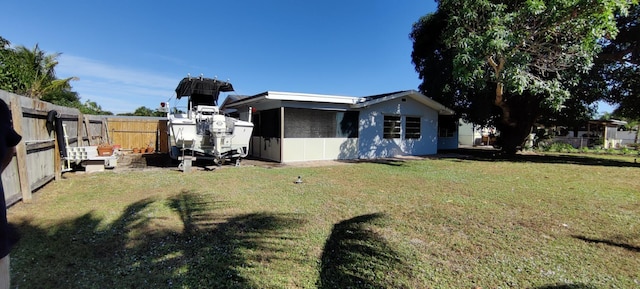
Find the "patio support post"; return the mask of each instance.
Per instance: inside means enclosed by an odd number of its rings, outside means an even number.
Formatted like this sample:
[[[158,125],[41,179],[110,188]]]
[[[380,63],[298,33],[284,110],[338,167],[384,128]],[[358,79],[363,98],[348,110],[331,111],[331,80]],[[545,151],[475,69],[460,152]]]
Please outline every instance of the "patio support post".
[[[284,134],[285,136],[284,130],[285,124],[284,126],[285,116],[284,118],[285,111],[284,113],[285,108],[281,106],[280,109],[280,162],[283,163],[284,161]]]

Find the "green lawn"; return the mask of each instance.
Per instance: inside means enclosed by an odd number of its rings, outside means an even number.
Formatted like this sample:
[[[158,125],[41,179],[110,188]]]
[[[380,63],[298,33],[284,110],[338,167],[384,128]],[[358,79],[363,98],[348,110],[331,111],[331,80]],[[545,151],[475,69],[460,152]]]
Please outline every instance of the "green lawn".
[[[640,288],[640,166],[631,158],[602,159],[577,155],[519,156],[510,160],[482,155],[452,155],[444,158],[312,167],[227,167],[211,172],[202,171],[186,174],[172,170],[121,173],[111,172],[86,175],[65,174],[63,180],[54,182],[37,192],[33,202],[17,204],[9,210],[9,220],[20,228],[22,240],[12,253],[12,285],[22,288],[487,288]],[[298,175],[302,176],[303,184],[293,184]]]

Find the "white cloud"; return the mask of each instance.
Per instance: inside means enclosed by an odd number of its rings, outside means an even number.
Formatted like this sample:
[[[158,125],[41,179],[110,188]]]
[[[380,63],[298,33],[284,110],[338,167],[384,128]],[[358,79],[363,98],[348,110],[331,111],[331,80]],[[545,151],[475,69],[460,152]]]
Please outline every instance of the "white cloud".
[[[55,67],[59,78],[74,76],[80,79],[72,83],[73,89],[79,93],[82,101],[92,100],[96,102],[105,110],[115,113],[132,112],[140,106],[146,106],[153,109],[158,106],[159,102],[165,101],[173,95],[173,91],[179,79],[174,78],[147,71],[139,70],[127,67],[107,64],[100,61],[71,55],[64,54],[59,57],[59,64]]]

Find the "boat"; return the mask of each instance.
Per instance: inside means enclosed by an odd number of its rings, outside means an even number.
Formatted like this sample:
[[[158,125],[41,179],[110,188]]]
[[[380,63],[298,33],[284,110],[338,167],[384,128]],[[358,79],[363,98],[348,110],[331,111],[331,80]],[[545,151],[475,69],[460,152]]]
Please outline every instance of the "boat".
[[[190,167],[192,161],[199,160],[211,161],[219,166],[227,162],[240,166],[240,161],[248,155],[248,150],[254,123],[247,121],[243,121],[229,116],[220,111],[218,104],[219,93],[234,91],[232,84],[228,81],[221,81],[216,78],[193,77],[189,75],[180,81],[175,91],[177,100],[187,97],[188,101],[186,111],[181,111],[176,108],[171,109],[163,102],[163,106],[167,112],[168,120],[170,156],[173,160],[180,161],[179,168],[183,170]]]

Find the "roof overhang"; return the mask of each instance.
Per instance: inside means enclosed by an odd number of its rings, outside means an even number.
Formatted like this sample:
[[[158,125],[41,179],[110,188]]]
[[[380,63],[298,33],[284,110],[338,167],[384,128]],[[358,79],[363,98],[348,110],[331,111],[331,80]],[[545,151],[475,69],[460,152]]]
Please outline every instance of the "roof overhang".
[[[353,109],[358,109],[400,98],[408,97],[438,112],[439,115],[454,115],[454,111],[415,90],[408,90],[377,97],[358,97],[331,95],[269,91],[265,92],[249,97],[228,103],[225,102],[224,108],[234,108],[244,106],[249,106],[267,100],[306,102],[341,104],[347,105]]]
[[[302,102],[309,102],[324,103],[345,104],[350,105],[357,102],[357,98],[347,96],[327,95],[318,94],[296,93],[287,92],[267,91],[238,101],[227,104],[226,106],[230,108],[246,105],[251,105],[252,103],[256,103],[263,100],[295,101]]]
[[[596,124],[613,127],[622,126],[629,124],[625,121],[613,119],[609,119],[611,120],[591,120],[590,119],[589,124]]]

